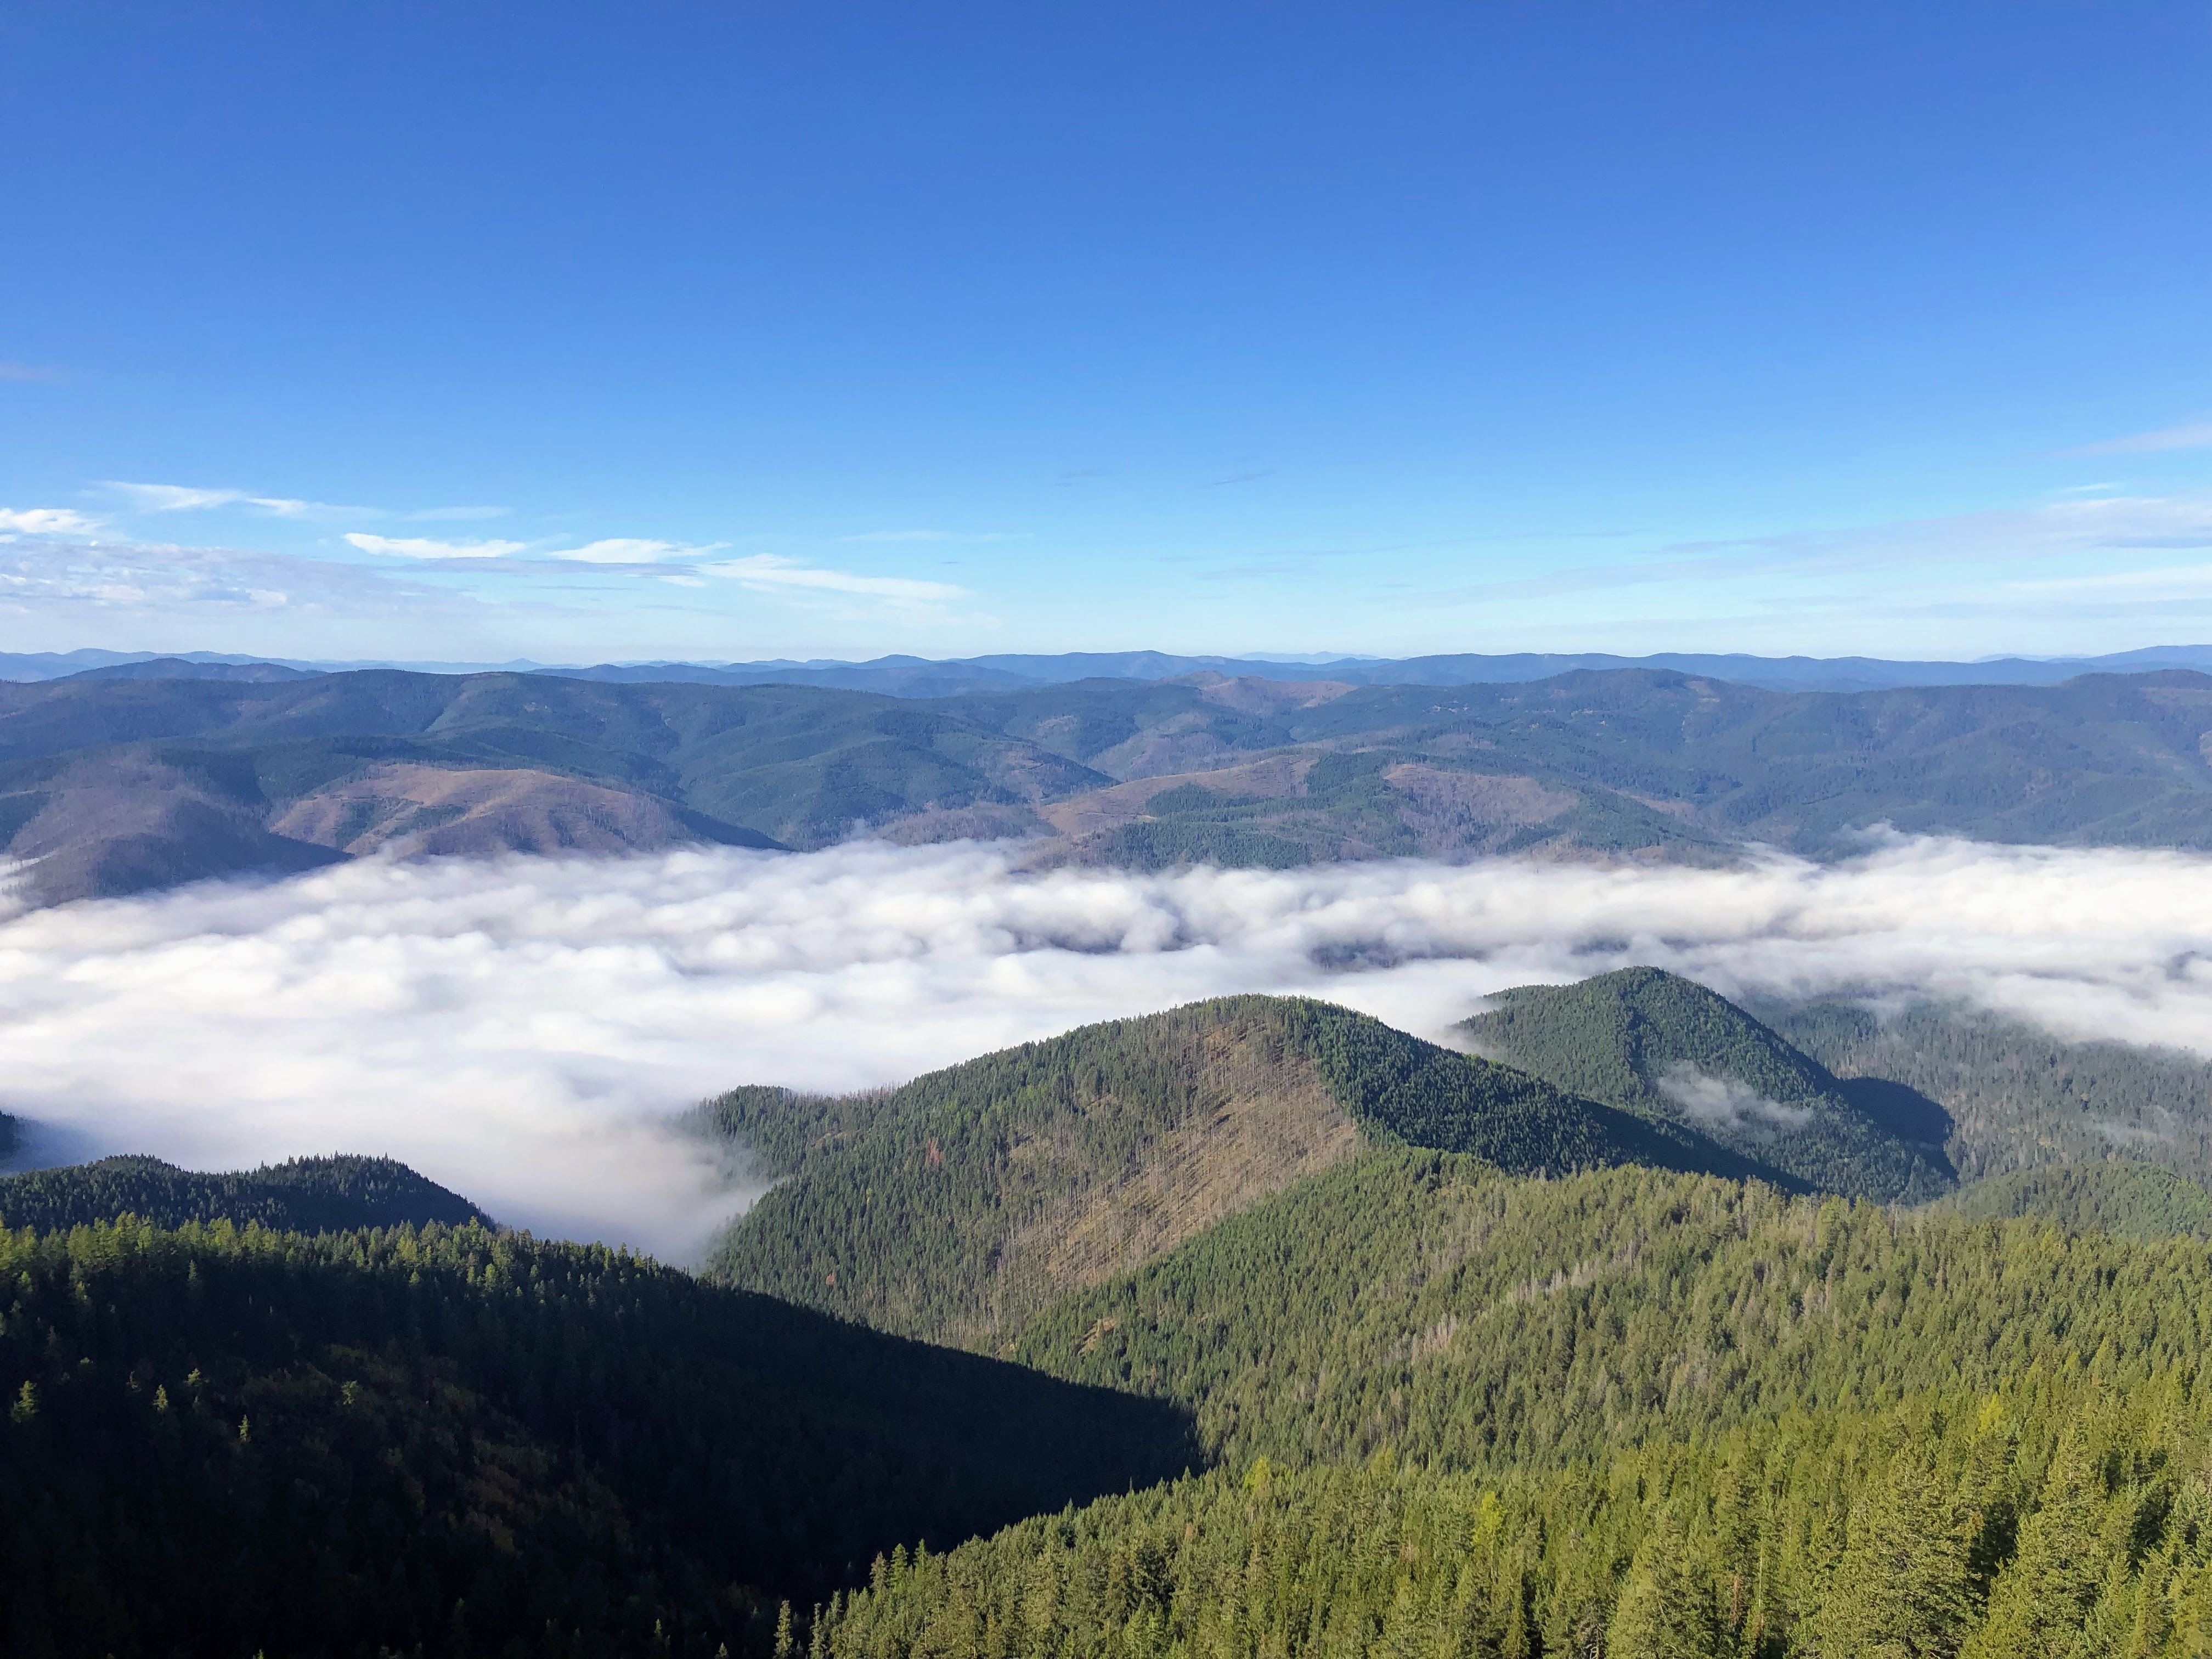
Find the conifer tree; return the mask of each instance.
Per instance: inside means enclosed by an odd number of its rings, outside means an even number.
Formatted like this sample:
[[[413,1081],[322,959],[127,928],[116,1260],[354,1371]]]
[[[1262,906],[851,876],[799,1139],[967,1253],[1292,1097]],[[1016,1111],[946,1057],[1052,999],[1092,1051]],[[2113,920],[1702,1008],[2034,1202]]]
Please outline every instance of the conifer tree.
[[[1973,1613],[1966,1520],[1929,1461],[1909,1449],[1893,1458],[1885,1476],[1850,1513],[1845,1548],[1816,1620],[1814,1649],[1822,1659],[1946,1659],[1955,1653]]]
[[[1606,1659],[1714,1659],[1722,1651],[1719,1624],[1709,1577],[1695,1559],[1690,1538],[1679,1516],[1670,1508],[1664,1510],[1635,1554],[1607,1633]]]

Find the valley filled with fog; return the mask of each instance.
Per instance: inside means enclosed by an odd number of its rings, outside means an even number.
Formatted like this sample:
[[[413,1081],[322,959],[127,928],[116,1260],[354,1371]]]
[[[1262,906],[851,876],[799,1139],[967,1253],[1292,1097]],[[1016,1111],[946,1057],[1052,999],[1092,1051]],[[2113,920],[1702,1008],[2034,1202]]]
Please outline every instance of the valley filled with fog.
[[[2044,848],[1880,835],[1839,862],[1759,854],[1730,868],[1500,859],[1453,864],[1396,860],[1286,871],[1022,872],[1016,844],[958,842],[911,848],[861,841],[804,855],[702,848],[630,857],[359,862],[272,884],[219,884],[27,912],[0,923],[0,1042],[10,1058],[0,1105],[27,1122],[19,1166],[136,1151],[207,1169],[340,1150],[390,1154],[475,1199],[503,1222],[690,1259],[759,1188],[672,1124],[702,1097],[746,1082],[836,1091],[873,1087],[1080,1024],[1238,991],[1298,993],[1339,1001],[1434,1038],[1492,991],[1644,963],[1676,969],[1732,996],[1863,995],[1884,1006],[1929,997],[2028,1018],[2063,1038],[2212,1048],[2212,860],[2185,853]]]

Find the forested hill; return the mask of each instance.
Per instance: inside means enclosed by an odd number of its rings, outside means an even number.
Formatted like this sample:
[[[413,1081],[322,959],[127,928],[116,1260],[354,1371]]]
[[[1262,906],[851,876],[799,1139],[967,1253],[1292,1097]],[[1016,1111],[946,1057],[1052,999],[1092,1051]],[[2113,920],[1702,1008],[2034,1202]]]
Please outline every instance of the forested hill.
[[[732,1091],[705,1109],[709,1129],[748,1148],[781,1182],[730,1230],[710,1269],[725,1280],[907,1334],[993,1348],[1054,1295],[1149,1261],[1254,1202],[1352,1156],[1364,1142],[1407,1144],[1474,1154],[1507,1170],[1560,1171],[1629,1162],[1747,1175],[1758,1167],[1695,1132],[1574,1097],[1519,1072],[1425,1042],[1349,1010],[1302,1000],[1247,996],[1196,1004],[1170,1013],[1100,1024],[969,1062],[877,1095],[822,1098],[766,1088]]]
[[[1184,1422],[1174,1407],[1059,1382],[1012,1365],[890,1338],[611,1252],[470,1228],[304,1236],[221,1226],[166,1231],[137,1223],[0,1237],[0,1649],[25,1659],[271,1654],[472,1659],[483,1655],[789,1657],[775,1642],[777,1598],[805,1607],[894,1545],[945,1540],[1180,1473],[1194,1457]]]
[[[2212,1396],[2202,1385],[2212,1316],[2212,1248],[2195,1240],[2141,1243],[2023,1220],[1999,1224],[1783,1194],[1772,1188],[1623,1168],[1548,1180],[1510,1177],[1472,1160],[1401,1148],[1338,1166],[1224,1223],[1137,1273],[1068,1296],[1032,1322],[1016,1350],[1030,1364],[1189,1405],[1222,1474],[1024,1525],[944,1557],[897,1559],[828,1621],[836,1659],[1085,1653],[1595,1654],[1615,1659],[1901,1654],[2197,1656],[2212,1624]]]
[[[1759,1006],[1757,1012],[1771,1026],[1858,1090],[1875,1079],[1939,1103],[1949,1122],[1945,1150],[1963,1179],[1969,1181],[2050,1164],[2100,1160],[2118,1154],[2172,1170],[2202,1184],[2212,1185],[2212,1063],[2199,1054],[2112,1042],[2071,1042],[2028,1024],[1956,1005],[1929,1000],[1879,1010],[1843,999]]]
[[[490,1219],[466,1200],[392,1159],[352,1156],[301,1158],[240,1172],[205,1173],[185,1170],[149,1157],[125,1156],[0,1178],[0,1227],[62,1230],[131,1215],[164,1228],[226,1220],[238,1226],[256,1224],[273,1230],[314,1232],[407,1225],[490,1224]]]
[[[1932,1200],[1953,1185],[1953,1172],[1940,1145],[1948,1125],[1939,1108],[1923,1100],[1917,1113],[1899,1113],[1891,1093],[1844,1084],[1745,1011],[1693,981],[1654,968],[1630,968],[1564,986],[1525,986],[1493,994],[1480,1012],[1458,1027],[1479,1049],[1569,1091],[1627,1109],[1687,1123],[1739,1151],[1826,1190],[1907,1203]]]
[[[2043,1166],[1986,1177],[1942,1202],[1953,1212],[1974,1218],[2031,1217],[2073,1232],[2101,1232],[2143,1240],[2175,1237],[2212,1237],[2212,1190],[2169,1170],[2131,1158],[2116,1158],[2093,1162]]]
[[[1716,860],[1754,840],[1829,857],[1870,824],[2012,842],[2212,847],[2212,677],[2188,672],[2087,675],[2057,686],[1951,685],[1841,693],[1783,692],[1674,672],[1627,668],[1509,684],[1373,685],[1202,674],[1170,681],[1103,679],[919,700],[806,686],[599,683],[543,674],[434,675],[373,670],[273,681],[101,678],[0,685],[0,854],[30,863],[21,889],[37,902],[132,890],[246,870],[306,870],[359,855],[636,850],[695,842],[814,848],[860,830],[910,839],[1018,834],[1044,838],[1036,857],[1145,866],[1197,860],[1253,866],[1401,854],[1455,856],[1541,848]]]

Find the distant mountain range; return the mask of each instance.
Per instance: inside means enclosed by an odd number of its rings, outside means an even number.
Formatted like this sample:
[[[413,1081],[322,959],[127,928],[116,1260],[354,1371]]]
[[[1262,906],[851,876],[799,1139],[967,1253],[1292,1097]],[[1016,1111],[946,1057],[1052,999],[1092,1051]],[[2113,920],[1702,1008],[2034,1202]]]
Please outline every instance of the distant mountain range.
[[[2056,686],[1923,686],[1849,693],[1778,691],[1669,670],[1576,671],[1537,682],[1437,687],[1200,672],[1162,681],[1108,678],[927,699],[817,686],[608,683],[541,674],[295,673],[230,664],[221,678],[140,678],[136,672],[0,686],[0,845],[33,902],[118,894],[217,875],[301,871],[373,853],[404,856],[649,850],[687,842],[806,850],[865,834],[914,842],[968,837],[1029,837],[1032,864],[1271,867],[1387,856],[1462,857],[1529,851],[1721,862],[1754,842],[1832,857],[1871,824],[2016,842],[2212,848],[2212,676],[2183,671],[2081,676]]]
[[[516,659],[498,663],[292,659],[202,652],[167,654],[85,649],[65,653],[0,653],[0,681],[33,682],[71,678],[279,678],[283,669],[306,675],[380,668],[431,673],[531,672],[620,684],[803,684],[905,696],[957,696],[1097,678],[1163,680],[1202,672],[1291,681],[1325,680],[1352,685],[1440,685],[1526,683],[1579,670],[1656,669],[1717,678],[1773,690],[1850,691],[1908,686],[2053,684],[2086,672],[2137,672],[2174,668],[2212,672],[2212,644],[2154,647],[2106,655],[2051,659],[2004,658],[1968,662],[1668,653],[1635,658],[1606,653],[1456,653],[1409,658],[1181,655],[1149,651],[1041,654],[1008,653],[940,660],[897,654],[866,661],[646,662],[567,665]]]

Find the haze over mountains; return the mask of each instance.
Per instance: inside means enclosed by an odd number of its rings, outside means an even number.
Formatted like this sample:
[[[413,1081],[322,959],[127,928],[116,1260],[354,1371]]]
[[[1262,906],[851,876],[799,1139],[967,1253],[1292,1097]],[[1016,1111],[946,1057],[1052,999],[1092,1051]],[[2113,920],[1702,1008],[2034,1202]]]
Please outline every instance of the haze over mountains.
[[[0,833],[33,902],[131,892],[210,876],[302,871],[363,855],[640,851],[690,843],[811,849],[865,833],[908,842],[1010,836],[1036,838],[1036,863],[1283,867],[1335,860],[1530,852],[1723,861],[1754,842],[1830,857],[1871,825],[2020,842],[2199,848],[2212,844],[2212,677],[2185,670],[2078,676],[2051,686],[1953,685],[1845,693],[1776,691],[1666,669],[1582,670],[1524,683],[1429,686],[1203,674],[1152,680],[1103,678],[929,699],[805,686],[594,682],[548,674],[432,675],[386,670],[219,678],[146,678],[131,665],[123,675],[0,686]]]
[[[791,684],[922,696],[951,696],[1103,678],[1158,680],[1211,672],[1237,678],[1328,680],[1352,685],[1509,684],[1549,678],[1574,670],[1660,669],[1722,678],[1774,690],[1847,691],[1912,685],[2050,684],[2087,672],[2136,672],[2172,668],[2212,671],[2212,645],[2178,645],[2078,657],[1992,657],[1968,662],[1893,660],[1865,657],[1763,657],[1750,653],[1662,653],[1639,657],[1600,653],[1456,653],[1399,659],[1311,653],[1292,656],[1180,655],[1157,652],[1006,653],[941,660],[896,654],[865,661],[647,662],[554,665],[526,660],[471,663],[267,659],[216,653],[130,653],[88,648],[64,653],[0,653],[0,680],[33,682],[64,678],[282,678],[278,669],[311,674],[381,667],[424,672],[537,672],[620,683]]]

